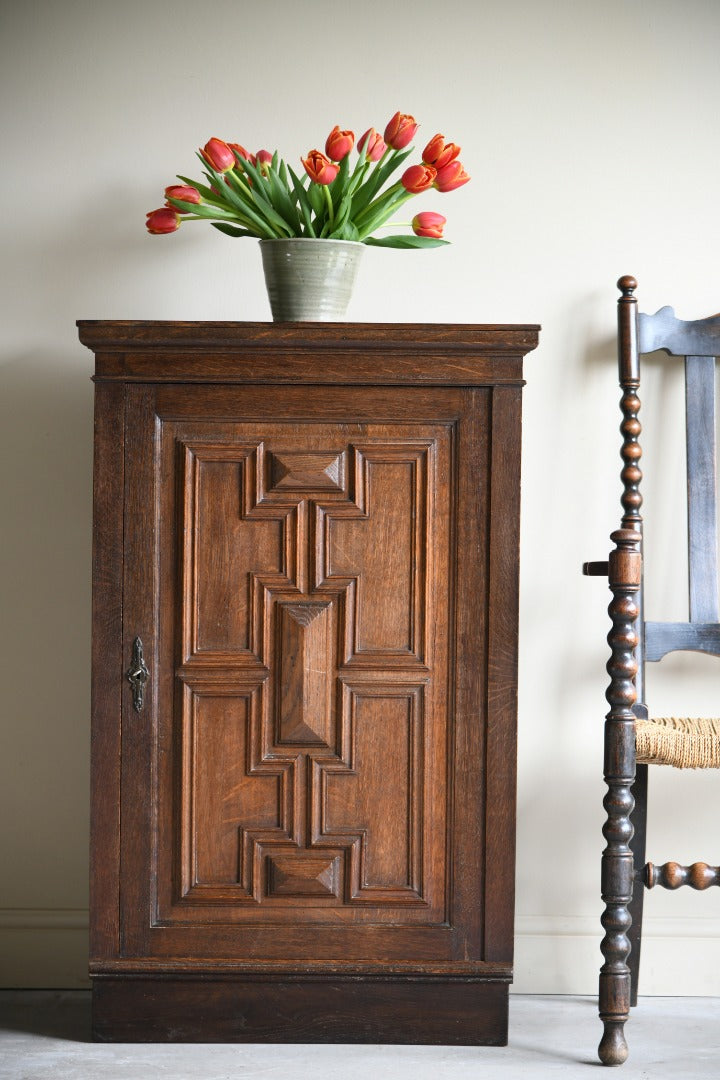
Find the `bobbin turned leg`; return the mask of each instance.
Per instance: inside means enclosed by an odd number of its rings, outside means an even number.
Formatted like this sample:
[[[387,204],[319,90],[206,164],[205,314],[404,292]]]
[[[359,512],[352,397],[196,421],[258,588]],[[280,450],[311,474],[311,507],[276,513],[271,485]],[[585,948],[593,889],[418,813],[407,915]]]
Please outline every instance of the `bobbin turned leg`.
[[[624,528],[611,535],[617,547],[610,555],[609,577],[613,598],[609,608],[612,624],[608,639],[612,652],[607,667],[611,679],[606,696],[611,707],[605,723],[605,778],[608,789],[604,802],[607,818],[603,831],[607,844],[602,856],[602,897],[605,905],[602,921],[605,934],[600,948],[605,960],[600,975],[599,1003],[604,1032],[598,1051],[604,1065],[621,1065],[629,1054],[623,1030],[630,1010],[630,972],[627,962],[630,951],[629,931],[631,918],[628,908],[633,896],[634,862],[630,844],[633,831],[630,817],[633,807],[632,785],[635,777],[634,705],[636,697],[634,678],[637,668],[635,656],[637,607],[635,597],[640,585],[640,534]]]

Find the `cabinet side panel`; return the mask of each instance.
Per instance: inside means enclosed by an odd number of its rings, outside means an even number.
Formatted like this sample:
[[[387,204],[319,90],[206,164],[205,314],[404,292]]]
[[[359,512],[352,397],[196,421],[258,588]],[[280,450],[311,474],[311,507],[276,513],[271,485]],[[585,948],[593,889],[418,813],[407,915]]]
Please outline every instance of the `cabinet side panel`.
[[[451,901],[452,923],[461,929],[455,944],[455,958],[480,957],[486,961],[484,934],[484,873],[486,781],[485,749],[488,616],[488,495],[490,484],[490,439],[491,421],[490,392],[481,390],[463,390],[463,405],[459,424],[455,465],[457,496],[457,527],[454,541],[453,578],[455,641],[455,678],[449,690],[454,693],[453,708],[455,719],[451,760],[453,764],[451,783],[453,811],[452,840],[454,866]]]
[[[496,388],[493,392],[491,489],[489,495],[489,573],[486,768],[485,922],[485,957],[489,960],[512,961],[513,948],[515,841],[517,668],[518,642],[518,596],[521,430],[521,388]]]
[[[97,382],[95,390],[94,501],[93,528],[91,745],[91,810],[90,955],[93,960],[116,956],[118,951],[119,900],[120,786],[120,707],[122,656],[123,495],[124,391],[123,385]]]

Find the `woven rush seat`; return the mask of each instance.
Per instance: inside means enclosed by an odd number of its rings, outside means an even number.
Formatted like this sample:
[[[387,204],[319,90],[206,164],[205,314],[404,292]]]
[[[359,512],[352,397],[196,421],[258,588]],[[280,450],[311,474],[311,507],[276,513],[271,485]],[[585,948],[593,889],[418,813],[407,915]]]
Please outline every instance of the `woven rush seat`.
[[[669,717],[635,721],[636,755],[638,763],[669,765],[678,768],[720,768],[720,719],[680,718]]]

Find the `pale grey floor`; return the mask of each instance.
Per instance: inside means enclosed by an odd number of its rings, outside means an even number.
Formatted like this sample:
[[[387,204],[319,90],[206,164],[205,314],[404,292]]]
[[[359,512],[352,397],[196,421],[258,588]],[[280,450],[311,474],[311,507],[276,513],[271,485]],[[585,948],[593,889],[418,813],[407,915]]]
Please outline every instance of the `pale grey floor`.
[[[89,1041],[89,1000],[86,992],[0,991],[0,1079],[7,1080],[218,1080],[412,1080],[503,1080],[537,1080],[602,1076],[594,1055],[599,1031],[595,1002],[586,997],[511,996],[511,1034],[508,1048],[392,1047],[388,1046],[188,1044],[94,1044]],[[629,1080],[720,1078],[720,998],[644,998],[628,1026],[632,1056],[617,1075]]]

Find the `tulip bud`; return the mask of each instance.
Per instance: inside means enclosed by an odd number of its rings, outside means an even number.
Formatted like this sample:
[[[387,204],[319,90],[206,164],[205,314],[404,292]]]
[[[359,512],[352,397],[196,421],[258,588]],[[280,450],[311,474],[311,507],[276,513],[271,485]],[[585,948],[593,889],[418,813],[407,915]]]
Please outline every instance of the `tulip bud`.
[[[354,144],[354,132],[347,130],[342,130],[336,125],[331,132],[326,141],[325,150],[327,157],[336,162],[342,161],[350,152]]]
[[[301,159],[305,169],[311,180],[320,185],[329,185],[336,177],[339,171],[339,166],[328,160],[328,158],[316,149],[309,152],[307,159]]]
[[[258,151],[255,157],[255,163],[261,174],[266,178],[269,174],[269,168],[273,159],[273,155],[268,151],[263,149]],[[248,177],[248,182],[251,182]]]
[[[174,199],[189,203],[198,204],[202,201],[200,194],[197,189],[191,186],[181,185],[174,185],[166,188],[165,193],[166,199]],[[187,213],[188,211],[170,207],[178,213]],[[167,202],[165,206],[171,206]]]
[[[180,221],[180,217],[176,209],[163,207],[155,210],[147,214],[146,227],[151,234],[158,235],[166,234],[176,231],[179,227]]]
[[[433,165],[438,171],[455,159],[459,154],[462,148],[452,143],[446,143],[442,134],[436,134],[430,141],[425,148],[422,156],[425,163]]]
[[[446,221],[444,216],[435,212],[421,212],[412,219],[412,228],[415,235],[436,238],[441,238]]]
[[[404,149],[413,138],[417,130],[418,126],[413,117],[407,114],[397,112],[390,120],[385,130],[384,135],[385,142],[391,147],[396,150]]]
[[[378,161],[386,151],[387,147],[383,139],[374,128],[369,128],[361,137],[358,142],[357,148],[360,155],[365,155],[366,160],[374,162]]]
[[[401,182],[405,190],[413,194],[417,194],[426,191],[432,186],[437,174],[435,169],[431,166],[423,164],[417,164],[409,167],[403,174],[401,178]]]
[[[471,179],[460,162],[457,160],[453,160],[438,171],[435,183],[436,189],[441,192],[446,192],[451,191],[465,184]]]
[[[220,139],[212,138],[205,144],[201,154],[216,172],[226,172],[235,166],[236,162],[235,156],[230,146]]]

